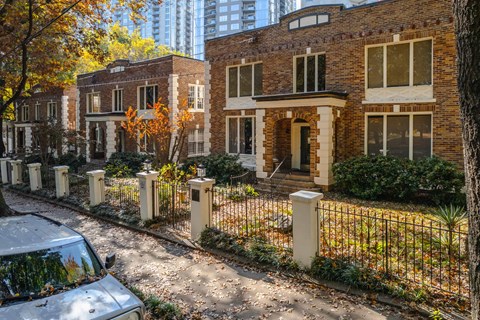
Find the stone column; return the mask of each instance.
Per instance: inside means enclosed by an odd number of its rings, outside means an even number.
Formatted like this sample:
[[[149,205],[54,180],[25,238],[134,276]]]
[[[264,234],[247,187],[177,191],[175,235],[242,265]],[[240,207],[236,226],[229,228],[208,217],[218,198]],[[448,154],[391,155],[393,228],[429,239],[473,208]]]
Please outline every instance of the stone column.
[[[334,120],[332,108],[328,107],[317,107],[317,113],[319,116],[319,120],[317,123],[317,128],[319,133],[317,137],[317,143],[319,143],[320,147],[317,151],[317,155],[319,159],[319,163],[316,163],[316,168],[319,172],[319,176],[314,178],[315,184],[327,187],[333,183],[333,177],[332,168],[334,160],[333,155],[334,146],[333,143],[334,129],[333,131]]]
[[[153,219],[154,213],[157,208],[154,208],[153,189],[153,181],[157,180],[159,172],[153,171],[148,172],[150,173],[145,172],[141,172],[136,174],[138,178],[139,183],[140,201],[140,211],[142,221]]]
[[[85,138],[86,154],[86,162],[90,162],[91,161],[90,146],[91,141],[90,140],[90,121],[86,121],[86,134]]]
[[[316,210],[317,202],[323,198],[323,194],[309,191],[299,191],[290,195],[290,199],[292,200],[293,218],[293,259],[302,267],[310,268],[313,259],[317,253],[319,241],[318,227],[318,216]]]
[[[28,126],[26,127],[25,128],[25,149],[26,153],[31,153],[32,145],[32,128]]]
[[[267,177],[267,173],[264,171],[265,161],[264,157],[265,151],[264,143],[265,139],[265,135],[264,131],[265,127],[265,116],[266,112],[265,109],[257,109],[255,118],[256,122],[255,128],[256,150],[256,174],[257,178],[261,178],[262,179]]]
[[[105,186],[104,182],[105,170],[95,170],[87,172],[87,176],[89,177],[89,182],[90,204],[91,206],[95,206],[105,201]]]
[[[213,201],[212,196],[212,192],[207,192],[212,190],[215,180],[213,179],[197,179],[188,180],[191,190],[191,239],[196,240],[201,236],[202,231],[211,226],[211,216]]]
[[[116,151],[116,126],[114,121],[106,121],[106,147],[105,145],[106,160],[108,160],[112,154]]]
[[[69,179],[68,174],[69,166],[56,166],[55,168],[54,166],[55,175],[56,197],[57,198],[61,198],[69,195]]]
[[[7,184],[9,183],[8,178],[8,171],[7,162],[11,159],[9,158],[1,158],[0,161],[0,166],[2,181],[3,184]]]
[[[41,170],[41,163],[32,163],[27,165],[29,171],[30,187],[31,191],[35,191],[41,189],[42,189]]]
[[[21,168],[22,161],[20,160],[10,160],[12,177],[12,185],[16,185],[22,183],[22,166]]]

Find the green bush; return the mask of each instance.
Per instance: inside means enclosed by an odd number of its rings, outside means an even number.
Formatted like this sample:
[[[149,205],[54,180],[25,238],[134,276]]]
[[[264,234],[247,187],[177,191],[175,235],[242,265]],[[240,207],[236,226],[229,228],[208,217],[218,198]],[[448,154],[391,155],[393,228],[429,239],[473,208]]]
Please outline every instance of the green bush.
[[[337,188],[341,191],[363,199],[375,200],[380,199],[405,199],[410,197],[418,191],[419,183],[415,175],[415,168],[412,162],[408,160],[387,156],[363,156],[350,159],[344,162],[335,164],[333,168]]]
[[[150,312],[156,319],[164,319],[168,320],[181,319],[185,319],[180,309],[174,304],[166,302],[161,300],[155,295],[150,295],[147,299],[143,300],[146,307]]]
[[[459,171],[454,164],[437,157],[432,157],[421,160],[417,162],[417,175],[419,179],[420,188],[427,190],[432,201],[437,205],[454,202],[462,206],[465,202],[465,195],[461,193],[461,190],[465,184],[465,178],[463,172]]]
[[[75,153],[69,152],[59,156],[56,162],[60,165],[67,165],[69,166],[71,171],[78,172],[78,168],[85,164],[86,164],[86,160],[84,156],[82,155],[78,155],[78,157]]]
[[[463,174],[457,170],[454,164],[436,157],[415,161],[388,156],[362,156],[353,158],[341,163],[334,164],[333,169],[337,190],[363,199],[374,200],[388,199],[399,200],[411,199],[418,194],[419,190],[427,190],[429,199],[437,204],[456,202],[462,203],[461,189],[464,184]]]
[[[206,167],[206,176],[209,178],[214,178],[218,184],[225,184],[230,182],[230,177],[240,175],[247,171],[241,165],[238,161],[239,157],[235,155],[221,154],[208,155],[210,156],[202,157],[190,158],[185,161],[182,167],[183,171],[188,171],[192,167],[201,163]]]
[[[148,157],[147,155],[138,153],[122,152],[117,153],[113,153],[107,162],[105,168],[106,174],[110,176],[119,177],[129,177],[134,175],[139,172],[143,169],[143,164]]]

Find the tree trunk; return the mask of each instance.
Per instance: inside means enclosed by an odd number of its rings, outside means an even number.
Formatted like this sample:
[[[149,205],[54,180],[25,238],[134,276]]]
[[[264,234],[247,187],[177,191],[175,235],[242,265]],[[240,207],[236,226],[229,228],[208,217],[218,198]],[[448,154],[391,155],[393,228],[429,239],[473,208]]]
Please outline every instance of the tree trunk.
[[[0,156],[4,157],[3,156],[5,153],[5,145],[3,139],[3,119],[4,118],[0,117],[0,133],[2,138],[0,140]]]
[[[472,309],[472,319],[480,320],[480,63],[480,1],[466,0],[454,0],[453,4],[455,17],[455,23],[458,59],[458,85],[460,100],[460,112],[462,124],[464,146],[467,195],[467,206],[469,214],[469,234],[468,238],[469,244],[471,301]]]
[[[0,189],[0,217],[11,216],[16,214],[16,212],[9,207],[5,201],[3,194],[3,190]]]

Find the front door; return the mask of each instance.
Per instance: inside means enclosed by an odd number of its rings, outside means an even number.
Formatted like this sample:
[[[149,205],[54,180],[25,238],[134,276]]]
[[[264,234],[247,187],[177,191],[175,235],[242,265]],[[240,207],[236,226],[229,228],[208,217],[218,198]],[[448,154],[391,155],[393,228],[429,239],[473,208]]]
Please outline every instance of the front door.
[[[301,171],[309,171],[310,169],[310,127],[308,126],[302,126],[300,129],[300,167]]]

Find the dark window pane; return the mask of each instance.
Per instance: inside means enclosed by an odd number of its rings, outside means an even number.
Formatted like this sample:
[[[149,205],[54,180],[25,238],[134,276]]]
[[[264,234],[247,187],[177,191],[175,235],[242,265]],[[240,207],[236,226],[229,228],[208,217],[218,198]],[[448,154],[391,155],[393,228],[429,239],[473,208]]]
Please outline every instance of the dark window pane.
[[[368,155],[376,155],[383,154],[381,150],[383,149],[383,116],[372,116],[368,118],[367,129],[368,131],[367,152]]]
[[[432,82],[432,41],[430,40],[417,42],[413,43],[414,49],[414,56],[413,85],[430,85]]]
[[[241,97],[246,96],[252,96],[252,65],[247,65],[249,66],[244,66],[240,67],[240,95]]]
[[[409,158],[409,115],[405,116],[387,116],[387,154],[403,158]]]
[[[240,118],[240,153],[243,154],[253,154],[253,137],[252,133],[253,127],[253,123],[252,118]]]
[[[368,88],[383,88],[383,52],[384,48],[381,47],[368,48],[368,64],[367,68],[368,76]]]
[[[228,71],[229,94],[229,97],[238,97],[238,89],[237,72],[238,68],[236,67],[232,68],[229,68]]]
[[[408,86],[409,84],[409,72],[410,50],[410,46],[409,42],[404,44],[393,45],[387,46],[387,87]]]
[[[318,67],[317,68],[317,77],[318,87],[318,91],[322,91],[325,90],[326,85],[325,85],[326,65],[326,60],[325,55],[318,55],[317,58]]]
[[[304,82],[305,68],[304,61],[304,57],[299,57],[297,58],[296,59],[296,92],[304,92],[305,90]]]
[[[238,123],[238,118],[230,118],[228,119],[229,123],[229,139],[228,143],[229,147],[228,153],[238,153],[237,144],[238,139],[237,141],[238,129],[237,131],[238,126],[237,121]]]
[[[255,64],[254,67],[254,95],[262,95],[263,91],[263,64]]]
[[[431,122],[431,115],[414,115],[413,118],[413,159],[415,160],[420,159],[431,156],[432,131]]]
[[[308,92],[315,91],[315,82],[316,78],[315,71],[315,56],[308,56],[307,59],[307,90]]]
[[[140,100],[139,98],[140,109],[146,109],[145,98],[145,87],[141,87],[139,91],[139,92]]]

